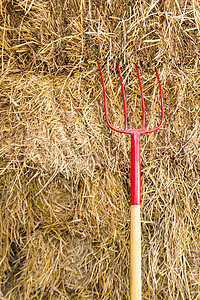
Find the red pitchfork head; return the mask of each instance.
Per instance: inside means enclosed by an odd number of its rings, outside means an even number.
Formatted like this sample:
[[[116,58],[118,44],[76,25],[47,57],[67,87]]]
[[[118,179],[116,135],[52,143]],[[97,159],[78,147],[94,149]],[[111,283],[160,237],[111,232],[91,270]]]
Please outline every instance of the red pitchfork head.
[[[161,119],[160,123],[156,128],[149,130],[146,129],[145,118],[145,110],[144,99],[141,81],[138,68],[136,64],[136,69],[139,82],[141,95],[142,101],[142,106],[143,124],[142,128],[138,129],[132,129],[128,128],[127,113],[125,94],[122,80],[120,70],[118,64],[117,66],[120,79],[123,101],[124,108],[125,122],[125,128],[122,130],[114,128],[109,122],[108,117],[108,115],[106,97],[105,87],[101,70],[99,62],[98,65],[101,78],[103,90],[104,97],[105,115],[106,121],[109,127],[113,130],[121,133],[130,134],[144,134],[154,132],[158,130],[161,126],[163,122],[164,118],[163,98],[162,93],[161,85],[158,72],[156,68],[156,72],[160,91],[161,111]]]

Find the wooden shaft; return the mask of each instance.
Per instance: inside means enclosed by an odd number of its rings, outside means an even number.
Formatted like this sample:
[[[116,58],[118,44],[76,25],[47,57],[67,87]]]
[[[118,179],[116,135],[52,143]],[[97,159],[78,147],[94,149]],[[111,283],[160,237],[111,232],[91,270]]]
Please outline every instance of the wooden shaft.
[[[140,205],[131,205],[131,214],[130,235],[130,299],[133,300],[141,300],[141,232],[140,211]]]

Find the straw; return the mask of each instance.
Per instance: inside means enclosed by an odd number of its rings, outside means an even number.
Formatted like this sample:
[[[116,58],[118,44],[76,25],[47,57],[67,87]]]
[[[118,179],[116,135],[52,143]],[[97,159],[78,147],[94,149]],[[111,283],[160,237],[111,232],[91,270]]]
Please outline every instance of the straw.
[[[142,205],[142,282],[144,299],[199,299],[199,201],[200,197],[199,154],[199,90],[200,86],[199,63],[199,3],[195,1],[176,1],[148,2],[140,1],[130,6],[127,1],[47,1],[43,0],[27,1],[17,0],[13,1],[2,1],[0,5],[1,35],[0,69],[1,73],[0,87],[1,91],[0,110],[1,129],[0,166],[1,207],[0,212],[0,257],[1,299],[105,299],[129,299],[129,206],[130,142],[128,138],[112,132],[105,125],[101,83],[99,76],[97,62],[101,64],[105,82],[111,124],[119,128],[124,126],[123,104],[117,70],[117,62],[121,71],[126,95],[129,127],[142,126],[142,109],[135,64],[142,70],[141,77],[145,101],[147,129],[155,127],[160,121],[160,106],[155,66],[158,70],[163,90],[165,109],[165,126],[155,135],[141,137]]]

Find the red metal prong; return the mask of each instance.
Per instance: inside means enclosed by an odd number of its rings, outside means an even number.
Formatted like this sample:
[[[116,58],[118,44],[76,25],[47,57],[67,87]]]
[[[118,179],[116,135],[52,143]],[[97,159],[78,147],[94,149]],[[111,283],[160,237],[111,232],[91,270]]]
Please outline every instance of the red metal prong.
[[[118,73],[119,73],[120,81],[122,92],[123,101],[124,109],[125,126],[125,130],[126,129],[128,128],[127,113],[126,102],[125,97],[125,93],[124,89],[121,75],[118,63],[117,65]]]
[[[163,99],[162,90],[159,76],[157,68],[156,69],[156,73],[159,85],[160,96],[161,104],[161,121],[158,127],[159,127],[158,130],[162,124],[164,120],[164,112]]]
[[[164,112],[163,99],[162,90],[159,76],[157,68],[155,68],[158,81],[159,85],[160,96],[161,106],[161,120],[159,125],[155,128],[151,130],[146,131],[145,133],[149,133],[157,131],[162,125],[164,120]]]
[[[99,62],[98,64],[99,70],[102,83],[104,97],[104,101],[105,115],[106,121],[108,125],[110,128],[112,127],[109,122],[108,119],[107,107],[106,96],[105,87],[103,77],[100,66]]]
[[[108,116],[107,107],[106,94],[104,82],[103,77],[100,66],[99,62],[98,64],[99,70],[102,83],[104,98],[104,102],[105,114],[105,118],[108,126],[113,130],[117,132],[123,132],[123,130],[120,130],[115,128],[109,123]]]
[[[142,101],[142,107],[143,121],[143,129],[146,129],[145,115],[145,111],[144,98],[142,86],[140,77],[138,67],[136,64],[136,69],[139,82],[141,95]]]

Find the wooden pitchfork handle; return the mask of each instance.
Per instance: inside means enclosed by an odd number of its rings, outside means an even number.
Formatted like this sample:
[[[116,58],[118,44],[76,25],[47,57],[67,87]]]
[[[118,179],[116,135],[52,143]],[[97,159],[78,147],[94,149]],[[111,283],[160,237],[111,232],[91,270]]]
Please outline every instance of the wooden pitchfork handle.
[[[135,133],[131,135],[131,213],[130,236],[130,300],[141,300],[141,289],[142,291],[141,282],[141,223],[140,219],[141,189],[141,181],[140,177],[141,172],[140,155],[140,135]]]
[[[141,300],[141,289],[142,291],[141,282],[141,234],[140,213],[140,205],[131,205],[131,215],[130,236],[130,299],[133,300]]]

